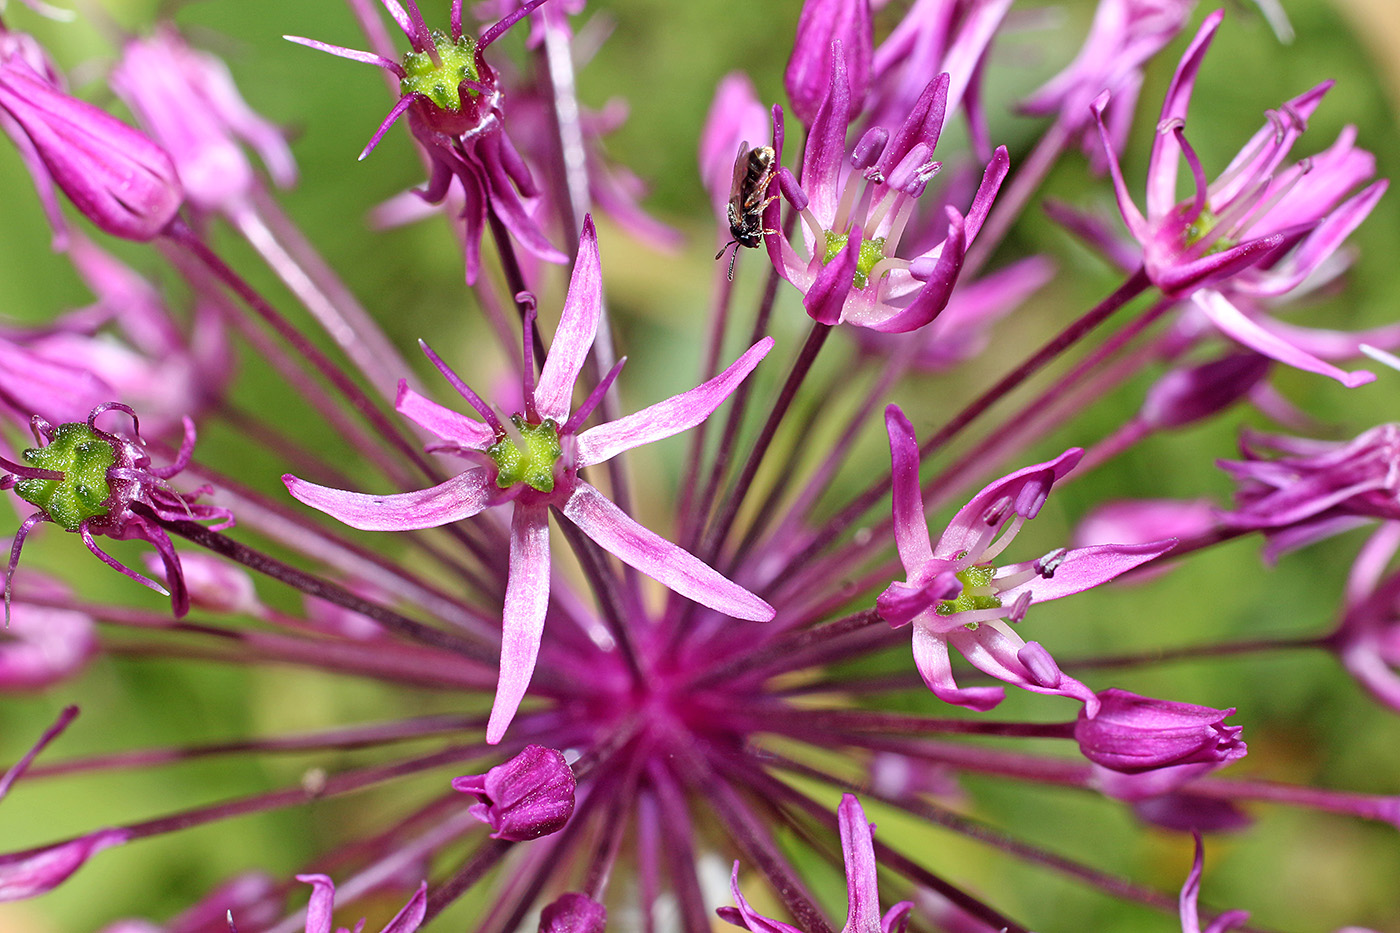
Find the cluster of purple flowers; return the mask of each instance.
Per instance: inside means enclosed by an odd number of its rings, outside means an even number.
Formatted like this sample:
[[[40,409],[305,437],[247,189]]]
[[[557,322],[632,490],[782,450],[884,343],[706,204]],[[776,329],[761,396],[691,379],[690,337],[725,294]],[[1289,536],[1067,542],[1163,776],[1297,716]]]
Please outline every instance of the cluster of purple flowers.
[[[829,880],[844,868],[848,933],[1043,930],[1085,925],[1042,903],[1004,903],[953,857],[907,845],[932,825],[1106,896],[1166,913],[1184,933],[1243,930],[1248,913],[1199,909],[1206,835],[1245,830],[1259,802],[1400,827],[1400,796],[1289,783],[1299,771],[1267,760],[1251,780],[1218,773],[1246,757],[1244,713],[1095,683],[1106,669],[1131,680],[1157,661],[1323,648],[1383,707],[1400,714],[1400,425],[1371,426],[1349,442],[1244,430],[1239,461],[1208,451],[1235,487],[1235,501],[1099,498],[1063,547],[1025,551],[1052,494],[1149,439],[1249,406],[1290,428],[1313,424],[1269,385],[1276,363],[1356,390],[1378,376],[1338,365],[1400,347],[1400,323],[1353,333],[1285,324],[1276,312],[1346,271],[1345,243],[1386,191],[1355,127],[1312,156],[1290,161],[1330,84],[1284,101],[1213,180],[1187,136],[1193,90],[1226,13],[1207,12],[1191,38],[1192,0],[1101,0],[1078,57],[1017,106],[1040,133],[1021,155],[995,141],[985,76],[1018,24],[1010,0],[805,0],[785,75],[786,105],[759,101],[747,75],[723,78],[697,145],[716,229],[767,281],[744,337],[732,279],[716,264],[710,331],[690,389],[627,413],[604,285],[618,231],[670,246],[680,238],[641,209],[636,178],[604,157],[599,137],[619,121],[581,108],[576,87],[582,0],[451,0],[425,12],[415,0],[350,0],[368,52],[297,36],[291,42],[384,70],[397,97],[360,159],[402,124],[427,170],[423,186],[377,212],[394,224],[441,212],[460,238],[466,289],[500,343],[509,376],[481,394],[492,367],[481,347],[423,334],[426,381],[277,202],[299,174],[284,132],[245,103],[228,68],[167,21],[120,41],[106,81],[136,126],[75,95],[47,51],[19,24],[62,12],[28,0],[0,18],[0,124],[32,178],[53,239],[97,301],[38,327],[0,320],[0,484],[19,509],[5,579],[0,692],[79,690],[87,667],[105,657],[280,666],[444,696],[450,712],[423,714],[407,699],[386,718],[296,734],[35,761],[79,716],[69,705],[0,777],[0,801],[54,775],[154,769],[192,758],[298,751],[329,756],[298,783],[136,819],[113,812],[103,828],[0,854],[0,902],[33,898],[61,887],[101,852],[241,817],[343,798],[372,801],[296,870],[239,872],[170,918],[98,912],[103,933],[329,933],[366,912],[384,933],[470,927],[484,933],[709,930],[719,921],[757,933],[835,933]],[[1371,529],[1322,634],[1069,659],[1038,605],[1160,575],[1238,538],[1256,536],[1266,563],[1363,525]],[[1122,272],[1111,294],[1026,351],[993,332],[1057,274],[1048,257],[1013,255],[1009,236],[1055,165],[1105,178],[1124,230],[1075,205],[1047,204],[1052,216]],[[1137,882],[1115,852],[1075,859],[963,792],[984,776],[1101,797],[1193,852],[1185,880]],[[87,592],[95,567],[77,549],[61,582],[19,559],[30,532],[46,522],[76,533],[96,560],[170,598],[169,609],[112,604]],[[239,406],[235,351],[255,352],[289,409],[260,420]],[[195,439],[206,427],[257,446],[278,465],[266,475],[204,459]],[[1134,119],[1146,72],[1178,38],[1186,42],[1154,128]],[[675,473],[642,478],[625,453],[686,433],[690,452]],[[148,278],[93,242],[85,227],[151,248],[168,271]],[[1142,199],[1122,166],[1130,139],[1151,144]],[[1131,414],[1105,429],[1075,417],[1110,394]],[[344,444],[331,451],[284,428],[320,419]],[[98,538],[148,543],[143,574]],[[1136,605],[1144,628],[1173,618],[1143,587]],[[966,119],[966,147],[943,141],[954,113]],[[876,838],[866,804],[895,821]],[[1400,919],[1391,903],[1357,920]]]

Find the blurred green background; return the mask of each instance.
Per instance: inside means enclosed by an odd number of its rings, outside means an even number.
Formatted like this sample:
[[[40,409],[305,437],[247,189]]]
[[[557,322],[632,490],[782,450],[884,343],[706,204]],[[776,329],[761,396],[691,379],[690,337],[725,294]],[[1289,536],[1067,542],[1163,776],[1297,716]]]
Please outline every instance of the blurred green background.
[[[381,234],[367,229],[366,211],[422,179],[407,137],[393,132],[367,162],[354,159],[390,104],[377,71],[282,42],[291,33],[362,47],[353,19],[339,0],[214,0],[182,6],[174,15],[192,39],[225,56],[252,106],[290,129],[303,180],[283,201],[401,347],[428,336],[448,359],[471,359],[473,380],[483,385],[497,355],[463,292],[458,248],[439,220]],[[646,403],[692,385],[714,277],[714,224],[695,170],[697,133],[719,76],[744,68],[765,100],[777,100],[799,2],[617,0],[588,4],[585,35],[608,38],[578,78],[585,105],[625,98],[632,116],[608,142],[609,154],[652,183],[648,207],[687,235],[683,250],[665,254],[604,225],[601,246],[619,344],[632,358],[622,385],[629,405]],[[279,733],[461,706],[461,701],[288,669],[232,670],[208,664],[101,658],[81,680],[43,695],[0,699],[0,763],[15,760],[66,702],[81,703],[83,716],[45,757]],[[1282,46],[1248,3],[1234,3],[1199,80],[1188,131],[1207,168],[1222,166],[1260,123],[1262,111],[1328,77],[1338,84],[1314,119],[1298,155],[1323,149],[1346,123],[1360,125],[1360,145],[1377,152],[1380,176],[1396,175],[1400,13],[1387,0],[1285,2],[1298,38]],[[1262,565],[1255,542],[1242,541],[1192,559],[1157,583],[1036,607],[1035,632],[1060,657],[1322,631],[1331,624],[1358,535]],[[1400,793],[1400,721],[1362,696],[1329,656],[1280,653],[1127,672],[1095,672],[1090,682],[1239,710],[1251,753],[1231,774],[1386,794]],[[46,899],[0,907],[2,933],[84,932],[125,914],[166,919],[229,873],[259,866],[283,878],[323,850],[338,820],[371,827],[425,793],[419,786],[232,822],[107,853]],[[1400,851],[1393,827],[1259,806],[1252,831],[1209,842],[1204,898],[1214,906],[1250,908],[1259,927],[1304,931],[1355,923],[1400,932]],[[24,783],[0,807],[0,849],[7,850],[297,781],[310,765],[332,769],[372,757],[349,754],[308,759],[224,759],[143,773]],[[969,778],[972,812],[1030,840],[1172,892],[1189,866],[1190,840],[1142,828],[1122,806],[1081,794]],[[870,807],[882,837],[1043,932],[1178,929],[1175,919],[1130,908],[990,851]],[[1238,425],[1264,421],[1241,412],[1201,428],[1153,439],[1089,481],[1068,485],[1015,548],[1026,556],[1063,542],[1076,518],[1114,496],[1206,496],[1224,504],[1231,489],[1211,461],[1232,455]],[[5,229],[0,257],[0,314],[35,322],[90,300],[61,257],[54,256],[28,180],[11,148],[0,144],[0,187]],[[1055,7],[1017,4],[1018,28],[999,40],[987,78],[993,140],[1023,155],[1041,124],[1011,116],[1005,106],[1070,60],[1092,13],[1092,3],[1069,0]],[[1005,366],[1117,284],[1105,265],[1032,210],[998,255],[998,262],[1035,250],[1055,257],[1058,279],[997,333],[996,357]],[[1361,255],[1346,295],[1317,301],[1294,320],[1351,329],[1395,320],[1400,209],[1389,195],[1353,240]],[[1394,415],[1399,373],[1353,392],[1288,370],[1273,376],[1279,390],[1349,436]],[[92,100],[109,100],[94,80],[111,54],[108,39],[88,24],[48,25],[12,3],[6,20],[40,35]],[[64,574],[103,598],[158,608],[161,600],[94,566],[76,539],[44,528],[25,563]],[[238,404],[331,451],[336,439],[327,427],[282,405],[285,391],[253,364],[235,388]],[[201,437],[200,456],[254,486],[276,492],[280,459],[213,425]],[[923,433],[989,380],[985,370],[967,369],[957,379],[905,385],[897,395]],[[662,522],[687,447],[678,441],[646,451],[631,468],[644,484],[643,518]],[[1184,37],[1150,69],[1127,162],[1130,185],[1140,190],[1154,115]],[[1118,424],[1150,381],[1146,377],[1035,449],[1036,456],[1092,441]],[[1045,191],[1077,205],[1111,206],[1110,191],[1071,154],[1049,178]],[[777,314],[780,359],[794,349],[806,322],[788,289]],[[875,425],[844,485],[857,488],[860,469],[884,470],[887,454]],[[156,15],[156,3],[106,3],[121,26],[139,30]],[[1012,697],[998,713],[1003,718],[1055,716],[1036,698]],[[149,252],[119,244],[113,249],[166,282],[173,277]],[[815,869],[832,916],[842,916],[843,885]],[[746,308],[758,282],[751,262],[741,263],[739,308]],[[836,373],[847,347],[828,349],[823,371]],[[496,54],[519,55],[522,36],[509,35]],[[465,910],[439,928],[466,929]],[[429,20],[446,15],[442,4],[424,4]],[[557,309],[558,283],[540,305]],[[762,376],[771,387],[782,371],[775,364]],[[957,120],[945,147],[964,136]],[[928,710],[926,694],[905,701]]]

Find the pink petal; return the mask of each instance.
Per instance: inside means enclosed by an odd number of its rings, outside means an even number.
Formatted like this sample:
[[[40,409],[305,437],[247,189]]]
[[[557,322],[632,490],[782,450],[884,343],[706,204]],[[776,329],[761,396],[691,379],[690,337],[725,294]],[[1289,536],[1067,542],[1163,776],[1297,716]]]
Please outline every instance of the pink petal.
[[[754,345],[724,371],[696,388],[672,397],[633,414],[583,432],[577,437],[576,462],[580,468],[603,462],[627,450],[672,436],[700,424],[733,393],[771,349],[774,343],[771,337],[765,337]]]
[[[1155,220],[1166,216],[1174,208],[1176,199],[1176,180],[1181,147],[1174,133],[1162,130],[1160,126],[1168,121],[1184,121],[1195,81],[1205,54],[1223,18],[1223,10],[1217,10],[1207,17],[1183,56],[1166,95],[1157,133],[1149,160],[1146,202],[1148,217]]]
[[[103,849],[124,843],[131,837],[128,830],[106,829],[63,843],[24,853],[0,857],[0,902],[27,899],[46,893],[64,882],[92,856]]]
[[[1000,687],[985,687],[959,688],[953,678],[946,637],[931,630],[919,622],[915,622],[912,641],[913,655],[916,667],[925,683],[934,694],[945,702],[981,712],[992,709],[1004,699],[1005,691]]]
[[[401,379],[399,383],[395,407],[398,412],[441,439],[465,448],[484,450],[496,442],[495,434],[490,427],[454,410],[445,407],[408,388],[407,383]]]
[[[838,810],[838,819],[848,892],[848,914],[843,930],[861,933],[872,933],[881,929],[878,884],[871,827],[858,800],[853,794],[843,794]]]
[[[1074,549],[1064,553],[1049,577],[1036,577],[1018,586],[1001,591],[999,595],[1005,605],[1011,605],[1024,592],[1029,591],[1036,603],[1076,594],[1108,582],[1120,575],[1154,559],[1170,550],[1178,541],[1174,538],[1140,544],[1107,544]],[[1013,571],[1020,568],[1005,567],[1002,572]]]
[[[288,474],[282,477],[291,495],[299,501],[321,511],[354,528],[377,531],[402,531],[436,527],[475,515],[489,505],[492,486],[486,469],[471,469],[437,486],[407,493],[379,495],[350,492],[317,485]]]
[[[897,406],[891,405],[886,408],[885,417],[891,452],[892,466],[893,511],[894,531],[900,559],[907,573],[914,574],[934,559],[931,541],[920,492],[918,447],[912,424]]]
[[[542,636],[549,596],[550,559],[547,506],[541,503],[527,504],[517,501],[511,527],[508,581],[504,608],[500,675],[487,729],[487,741],[493,745],[500,742],[527,690],[536,662]]]
[[[729,580],[688,552],[640,525],[591,486],[580,481],[563,506],[562,512],[595,542],[627,564],[701,605],[735,618],[753,621],[770,621],[775,613],[771,606],[753,594]]]
[[[591,349],[601,315],[601,267],[597,244],[596,231],[590,216],[586,216],[579,242],[579,249],[559,325],[535,389],[535,406],[540,415],[563,425],[571,409],[575,382]]]
[[[1214,290],[1203,290],[1193,295],[1193,301],[1225,335],[1266,356],[1299,369],[1330,377],[1352,388],[1374,381],[1375,375],[1364,369],[1349,373],[1311,355],[1249,319],[1222,294]]]

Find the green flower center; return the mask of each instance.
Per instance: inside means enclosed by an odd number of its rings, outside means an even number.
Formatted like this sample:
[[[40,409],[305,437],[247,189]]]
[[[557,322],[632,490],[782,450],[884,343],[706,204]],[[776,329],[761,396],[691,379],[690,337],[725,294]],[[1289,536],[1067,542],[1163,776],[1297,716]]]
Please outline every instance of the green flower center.
[[[110,510],[110,491],[106,474],[116,461],[114,446],[83,422],[59,424],[51,442],[43,448],[25,449],[20,457],[29,466],[64,473],[63,480],[21,479],[14,487],[20,498],[38,507],[49,519],[70,531],[76,531],[83,521],[107,514]]]
[[[480,81],[475,62],[476,39],[468,34],[457,41],[442,33],[434,31],[432,35],[437,56],[442,64],[437,64],[429,52],[408,52],[401,63],[405,74],[401,81],[401,90],[406,94],[417,94],[426,97],[442,109],[456,111],[461,109],[461,84],[463,80]],[[474,98],[480,92],[469,88],[465,92]]]
[[[963,584],[963,591],[954,599],[941,601],[936,611],[940,615],[947,615],[967,611],[1000,608],[1003,604],[991,585],[997,568],[987,565],[973,565],[956,574],[957,579]]]
[[[853,280],[855,287],[863,288],[868,284],[870,271],[884,258],[885,237],[862,240]],[[830,263],[846,245],[849,239],[848,234],[839,234],[829,230],[825,234],[826,243],[823,264]]]
[[[556,422],[546,418],[540,425],[526,423],[520,414],[511,415],[511,421],[519,433],[520,443],[509,437],[500,440],[485,451],[498,466],[497,486],[505,489],[522,482],[539,491],[547,493],[554,490],[554,466],[562,454]]]
[[[1197,244],[1211,233],[1219,223],[1219,218],[1207,208],[1203,208],[1200,214],[1195,221],[1188,225],[1185,235],[1185,246],[1189,248]],[[1234,247],[1238,242],[1228,237],[1221,236],[1212,243],[1206,252],[1207,255],[1219,252]]]

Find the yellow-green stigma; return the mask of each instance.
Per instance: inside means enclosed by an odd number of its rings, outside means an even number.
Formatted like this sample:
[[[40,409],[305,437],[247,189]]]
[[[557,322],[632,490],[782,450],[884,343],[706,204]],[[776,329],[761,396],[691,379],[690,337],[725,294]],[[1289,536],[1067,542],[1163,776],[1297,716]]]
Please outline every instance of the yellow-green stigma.
[[[1197,218],[1187,227],[1185,235],[1185,246],[1189,248],[1195,245],[1211,234],[1219,222],[1219,218],[1207,208],[1203,208]],[[1206,251],[1207,255],[1225,250],[1236,246],[1238,241],[1222,236],[1212,242]]]
[[[434,31],[432,35],[437,56],[442,64],[436,64],[430,52],[409,52],[403,59],[402,66],[405,74],[401,81],[401,89],[404,93],[424,96],[442,109],[457,111],[461,109],[461,83],[465,80],[479,82],[479,74],[475,65],[476,39],[468,34],[457,41],[442,33]],[[480,92],[469,88],[464,93],[474,97]]]
[[[883,250],[887,238],[862,239],[853,280],[854,286],[862,289],[868,284],[870,272],[876,264],[885,258]],[[839,234],[829,230],[825,234],[826,242],[823,264],[830,263],[846,245],[849,239],[848,234]]]
[[[936,611],[940,615],[950,615],[961,612],[994,608],[1000,608],[1003,604],[991,587],[991,582],[995,574],[995,568],[987,565],[973,565],[956,574],[957,579],[963,584],[963,591],[954,599],[941,601]]]
[[[485,451],[498,466],[497,486],[505,489],[522,482],[541,492],[551,492],[554,488],[554,466],[562,454],[557,424],[549,418],[537,425],[526,423],[520,414],[511,416],[511,423],[518,429],[521,440],[519,445],[510,438],[503,438]]]
[[[70,531],[76,531],[85,520],[108,514],[110,510],[107,470],[114,465],[116,456],[112,443],[104,439],[84,422],[59,424],[51,441],[46,447],[23,450],[20,458],[32,467],[64,473],[63,479],[21,479],[14,487],[19,497],[38,507],[49,519]]]

